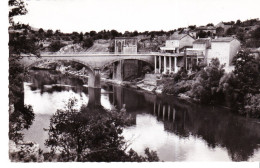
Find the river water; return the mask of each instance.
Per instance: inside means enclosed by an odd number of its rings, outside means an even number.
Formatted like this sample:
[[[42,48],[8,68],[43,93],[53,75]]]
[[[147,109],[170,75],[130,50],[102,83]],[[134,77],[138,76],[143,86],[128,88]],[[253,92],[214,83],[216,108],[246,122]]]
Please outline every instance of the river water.
[[[160,159],[164,161],[260,161],[260,121],[239,116],[230,112],[229,110],[223,107],[215,107],[198,105],[181,100],[173,96],[159,96],[128,88],[106,84],[102,85],[101,93],[87,87],[87,81],[70,77],[65,77],[56,72],[50,71],[31,71],[29,80],[24,83],[24,100],[25,104],[31,104],[35,113],[35,119],[29,129],[24,131],[24,140],[38,143],[44,151],[50,150],[43,144],[48,137],[48,132],[43,129],[49,127],[50,119],[57,109],[63,109],[66,102],[73,97],[78,100],[78,107],[84,104],[100,104],[107,109],[116,108],[121,109],[125,103],[126,110],[135,120],[135,124],[129,127],[125,128],[123,133],[125,140],[131,143],[130,147],[140,154],[143,154],[146,147],[156,151]]]

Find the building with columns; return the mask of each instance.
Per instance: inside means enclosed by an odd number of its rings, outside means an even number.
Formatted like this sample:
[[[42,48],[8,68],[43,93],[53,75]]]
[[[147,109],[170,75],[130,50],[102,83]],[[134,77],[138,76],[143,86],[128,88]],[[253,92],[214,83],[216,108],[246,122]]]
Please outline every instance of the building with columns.
[[[221,64],[225,64],[224,68],[227,73],[233,70],[232,60],[239,50],[241,45],[239,41],[233,37],[222,37],[217,39],[203,38],[193,41],[192,48],[185,48],[185,52],[177,53],[163,53],[159,55],[154,57],[155,61],[155,73],[164,73],[162,74],[171,73],[173,72],[176,74],[181,67],[188,69],[186,70],[191,69],[193,65],[197,65],[201,62],[207,64],[208,66],[213,58],[218,58]]]
[[[154,57],[155,67],[155,73],[164,73],[162,74],[171,73],[177,73],[181,66],[182,68],[184,64],[183,60],[184,54],[185,53],[175,53],[171,54],[167,54],[156,56]]]

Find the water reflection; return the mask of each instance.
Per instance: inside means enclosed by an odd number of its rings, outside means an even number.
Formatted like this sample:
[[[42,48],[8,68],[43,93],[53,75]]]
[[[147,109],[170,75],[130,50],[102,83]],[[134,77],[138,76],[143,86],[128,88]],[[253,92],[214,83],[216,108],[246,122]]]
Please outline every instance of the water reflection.
[[[259,147],[260,141],[260,125],[258,120],[248,119],[233,114],[224,108],[203,106],[197,105],[183,101],[171,96],[158,96],[132,90],[132,89],[109,85],[103,85],[101,89],[91,89],[83,86],[87,81],[77,81],[67,77],[63,77],[38,71],[33,73],[30,81],[31,85],[25,85],[25,103],[32,105],[36,114],[35,121],[29,130],[25,132],[25,138],[35,141],[45,150],[47,150],[43,141],[47,139],[47,135],[41,129],[48,128],[50,116],[63,107],[63,102],[74,96],[79,100],[79,107],[85,104],[89,108],[95,109],[102,106],[110,110],[115,105],[119,110],[126,104],[126,110],[132,117],[136,118],[135,125],[124,129],[124,135],[125,139],[132,142],[131,147],[137,152],[142,153],[146,147],[157,151],[160,159],[167,161],[222,161],[229,160],[238,161],[251,160],[260,161],[260,155]],[[57,85],[53,88],[53,84],[61,84]],[[52,86],[46,89],[46,85]]]

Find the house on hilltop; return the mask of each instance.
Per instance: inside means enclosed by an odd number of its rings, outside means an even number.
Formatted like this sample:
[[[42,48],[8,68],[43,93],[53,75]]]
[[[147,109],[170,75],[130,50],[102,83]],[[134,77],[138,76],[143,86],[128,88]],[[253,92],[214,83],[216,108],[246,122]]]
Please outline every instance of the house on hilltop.
[[[201,27],[197,27],[196,30],[198,32],[204,32],[208,34],[208,36],[214,36],[216,33],[216,28],[213,26],[199,26]]]
[[[215,26],[216,28],[220,27],[224,29],[224,34],[226,34],[227,30],[232,27],[232,24],[227,22],[223,22],[223,21],[219,23]]]

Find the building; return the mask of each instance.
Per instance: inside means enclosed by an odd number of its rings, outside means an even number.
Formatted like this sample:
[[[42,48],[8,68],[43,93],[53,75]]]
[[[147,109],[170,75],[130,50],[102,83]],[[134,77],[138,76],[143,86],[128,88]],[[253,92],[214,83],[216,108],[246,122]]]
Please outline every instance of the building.
[[[219,23],[215,26],[216,28],[221,27],[224,29],[224,33],[226,34],[227,30],[232,27],[232,24],[231,23],[227,23],[222,21],[222,22]]]
[[[166,40],[166,42],[165,47],[160,47],[160,50],[163,52],[175,53],[179,53],[183,51],[186,48],[192,47],[192,46],[194,39],[193,37],[188,34],[172,34],[174,35],[170,36],[169,40]]]
[[[186,69],[190,69],[194,63],[195,64],[197,65],[201,62],[202,62],[206,63],[206,59],[205,59],[211,46],[211,39],[209,38],[202,38],[195,40],[193,43],[193,47],[191,48],[187,48],[186,53]]]
[[[192,36],[195,40],[197,37],[197,31],[193,30],[191,31],[189,31],[189,35]]]
[[[197,30],[195,31],[200,32],[201,31],[206,33],[210,36],[214,36],[216,33],[216,28],[212,26],[201,26],[195,29]]]
[[[219,38],[211,40],[211,47],[212,48],[208,49],[208,52],[206,56],[206,63],[209,64],[212,58],[218,58],[220,62],[220,64],[225,64],[225,68],[226,72],[229,72],[233,70],[232,62],[234,57],[240,49],[241,43],[240,45],[240,41],[233,37],[223,37]]]
[[[133,37],[116,37],[115,40],[115,52],[118,53],[137,53],[137,45],[138,39]]]

